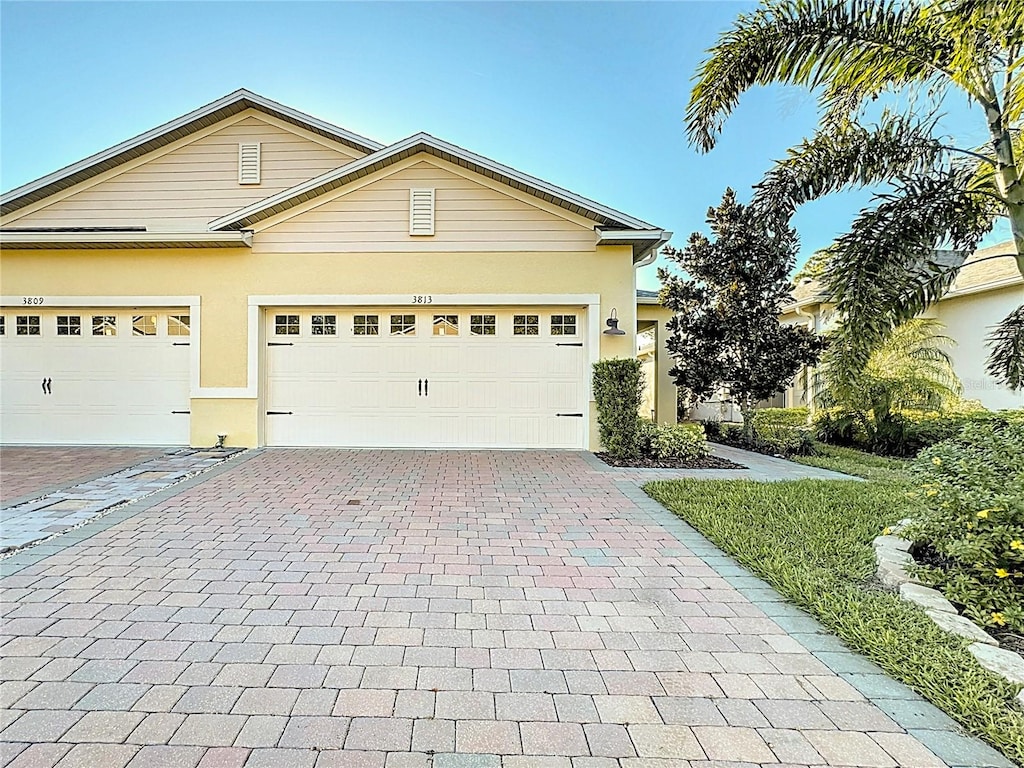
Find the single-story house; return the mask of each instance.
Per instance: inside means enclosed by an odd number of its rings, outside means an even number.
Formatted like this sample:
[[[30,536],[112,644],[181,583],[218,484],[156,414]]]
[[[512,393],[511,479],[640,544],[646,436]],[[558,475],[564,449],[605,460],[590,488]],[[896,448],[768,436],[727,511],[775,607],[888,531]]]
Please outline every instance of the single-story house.
[[[144,133],[0,196],[0,263],[4,292],[0,314],[0,439],[7,444],[111,444],[295,446],[596,449],[598,442],[590,370],[597,359],[635,355],[637,329],[657,322],[660,308],[637,303],[635,269],[652,261],[671,232],[422,132],[386,146],[248,91],[240,90]],[[675,391],[656,394],[656,420],[675,421]]]
[[[985,342],[992,329],[1024,301],[1024,281],[1012,256],[1014,249],[1012,241],[979,250],[964,261],[950,290],[924,314],[945,326],[944,333],[956,343],[946,350],[963,385],[963,397],[980,403],[990,410],[1023,408],[1024,392],[1011,390],[998,382],[986,372],[985,365],[989,352]],[[830,297],[818,280],[807,278],[794,287],[791,303],[783,308],[782,322],[805,325],[822,334],[835,324],[836,316]],[[813,381],[810,371],[803,371],[774,404],[787,407],[807,406],[811,398],[808,391]]]

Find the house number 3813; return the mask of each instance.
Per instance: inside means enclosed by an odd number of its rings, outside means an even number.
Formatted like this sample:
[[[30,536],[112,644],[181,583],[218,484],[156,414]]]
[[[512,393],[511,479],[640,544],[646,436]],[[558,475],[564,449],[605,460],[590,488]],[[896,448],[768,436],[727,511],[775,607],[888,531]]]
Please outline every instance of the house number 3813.
[[[414,295],[412,298],[412,304],[432,304],[433,300],[432,295]]]
[[[45,302],[43,297],[36,297],[24,296],[23,299],[23,305],[41,305]]]

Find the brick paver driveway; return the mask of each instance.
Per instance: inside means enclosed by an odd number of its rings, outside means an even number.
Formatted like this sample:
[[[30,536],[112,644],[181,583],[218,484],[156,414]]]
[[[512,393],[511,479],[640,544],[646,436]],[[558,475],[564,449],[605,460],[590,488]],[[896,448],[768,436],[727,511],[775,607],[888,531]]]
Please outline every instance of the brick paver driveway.
[[[17,500],[23,500],[84,481],[101,474],[111,473],[162,454],[162,450],[157,448],[79,447],[1,447],[0,452],[0,503],[7,504]]]
[[[737,591],[671,532],[671,517],[623,489],[631,474],[600,471],[576,453],[273,451],[257,454],[4,579],[2,726],[3,758],[13,766],[301,766],[575,768],[795,765],[923,766],[946,765]]]

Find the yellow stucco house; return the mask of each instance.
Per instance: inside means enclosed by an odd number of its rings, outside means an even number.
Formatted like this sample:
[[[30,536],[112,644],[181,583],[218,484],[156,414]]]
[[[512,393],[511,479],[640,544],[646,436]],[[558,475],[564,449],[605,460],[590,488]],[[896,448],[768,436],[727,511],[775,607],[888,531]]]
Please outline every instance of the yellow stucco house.
[[[4,194],[0,200],[0,277],[4,286],[0,316],[0,439],[7,444],[214,444],[222,434],[227,445],[595,449],[598,445],[589,369],[598,358],[634,356],[638,321],[635,269],[652,261],[670,232],[423,133],[386,146],[242,89],[148,132]],[[659,420],[674,420],[674,398],[665,393]],[[613,314],[623,335],[609,334]]]

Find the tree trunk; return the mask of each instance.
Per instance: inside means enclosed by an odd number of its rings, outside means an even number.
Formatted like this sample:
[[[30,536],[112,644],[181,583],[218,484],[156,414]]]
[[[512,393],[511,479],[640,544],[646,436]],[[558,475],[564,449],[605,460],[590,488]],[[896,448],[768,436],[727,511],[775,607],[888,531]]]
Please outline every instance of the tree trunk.
[[[745,440],[752,441],[754,437],[754,421],[755,403],[749,398],[743,398],[740,405],[741,415],[743,420],[742,433]]]
[[[1005,202],[1015,246],[1018,270],[1024,277],[1024,186],[1014,154],[1011,134],[1004,122],[994,85],[989,82],[987,97],[983,103],[991,141],[996,160],[996,181],[999,191]]]

